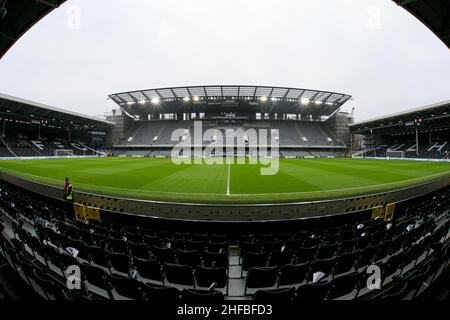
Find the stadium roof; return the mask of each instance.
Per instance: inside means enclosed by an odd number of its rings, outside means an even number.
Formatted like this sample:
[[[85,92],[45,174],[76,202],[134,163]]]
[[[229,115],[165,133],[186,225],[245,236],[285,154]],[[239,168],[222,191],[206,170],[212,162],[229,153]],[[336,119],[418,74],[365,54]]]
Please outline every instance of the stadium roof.
[[[24,34],[35,24],[49,13],[66,1],[67,0],[0,0],[0,60],[4,55],[15,43],[20,37]]]
[[[0,93],[0,115],[3,117],[7,116],[12,117],[32,118],[33,119],[57,123],[58,125],[67,127],[72,126],[77,127],[84,127],[88,126],[93,127],[107,127],[113,125],[114,123],[109,121],[84,115],[74,112],[61,109],[11,96]]]
[[[425,25],[441,39],[447,46],[450,50],[450,0],[392,0],[405,9],[413,15]]]
[[[349,125],[351,130],[356,133],[365,133],[376,130],[384,130],[395,127],[400,128],[409,127],[413,125],[415,120],[420,118],[424,124],[433,122],[437,124],[443,124],[450,125],[450,100],[430,105],[397,113],[360,122]]]
[[[209,111],[213,105],[235,105],[240,108],[244,106],[260,106],[262,112],[282,112],[288,112],[293,111],[293,105],[297,109],[308,109],[309,113],[317,113],[323,115],[331,115],[350,99],[350,95],[340,93],[307,89],[264,86],[236,85],[212,85],[208,86],[198,86],[165,88],[141,90],[112,94],[108,96],[123,109],[129,113],[134,114],[147,111],[151,112],[152,108],[157,108],[166,112],[183,112],[183,108],[189,111],[194,104],[196,112]]]

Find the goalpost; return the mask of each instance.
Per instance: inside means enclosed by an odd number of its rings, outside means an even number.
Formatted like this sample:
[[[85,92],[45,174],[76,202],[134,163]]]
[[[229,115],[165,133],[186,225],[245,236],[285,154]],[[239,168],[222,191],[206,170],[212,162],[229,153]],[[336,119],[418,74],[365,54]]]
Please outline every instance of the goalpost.
[[[405,158],[405,151],[399,151],[387,150],[386,153],[386,158]]]
[[[55,157],[73,157],[74,155],[73,150],[71,149],[56,149],[55,152]]]

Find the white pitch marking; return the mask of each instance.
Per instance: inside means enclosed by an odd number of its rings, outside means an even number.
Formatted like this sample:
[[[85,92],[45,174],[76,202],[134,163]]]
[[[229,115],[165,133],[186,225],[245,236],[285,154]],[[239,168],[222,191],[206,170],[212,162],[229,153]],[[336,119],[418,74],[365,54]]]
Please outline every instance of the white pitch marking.
[[[227,196],[230,196],[230,184],[231,168],[231,164],[229,164],[228,167],[228,172],[227,187]]]

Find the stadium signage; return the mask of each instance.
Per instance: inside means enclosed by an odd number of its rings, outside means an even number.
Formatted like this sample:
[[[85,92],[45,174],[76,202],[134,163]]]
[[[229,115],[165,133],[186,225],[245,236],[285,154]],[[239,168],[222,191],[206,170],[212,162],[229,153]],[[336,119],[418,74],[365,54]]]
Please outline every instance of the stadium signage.
[[[193,135],[190,130],[182,129],[178,129],[174,130],[171,136],[171,140],[179,143],[172,149],[171,156],[173,163],[177,165],[186,164],[195,164],[199,165],[204,164],[210,165],[221,164],[245,164],[261,165],[261,175],[269,176],[278,174],[279,168],[279,130],[270,129],[270,135],[268,129],[249,129],[244,131],[243,129],[226,129],[224,136],[221,130],[215,129],[210,129],[203,133],[203,127],[201,121],[195,121]]]

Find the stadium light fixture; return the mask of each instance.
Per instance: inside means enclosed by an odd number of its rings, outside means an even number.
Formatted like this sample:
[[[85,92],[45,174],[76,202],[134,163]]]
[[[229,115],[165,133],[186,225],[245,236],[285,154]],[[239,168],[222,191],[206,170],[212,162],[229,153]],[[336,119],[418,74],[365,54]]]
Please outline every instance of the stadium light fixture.
[[[190,101],[190,97],[186,97],[182,100],[184,100],[184,102],[189,102]]]
[[[155,104],[156,105],[160,103],[160,99],[156,97],[151,100],[152,104]]]
[[[272,100],[272,102],[278,101],[276,100],[278,99],[274,97],[270,100]]]
[[[265,102],[269,101],[268,100],[268,98],[266,97],[262,97],[261,96],[260,101]]]
[[[196,96],[192,99],[196,102],[197,102],[201,99],[197,96]]]
[[[140,103],[138,104],[144,104],[148,102],[146,100],[142,100],[138,102]]]
[[[309,104],[310,102],[310,100],[305,98],[304,97],[301,101],[302,104],[305,105]]]
[[[318,100],[316,101],[315,102],[316,105],[320,105],[324,103],[323,102]]]

